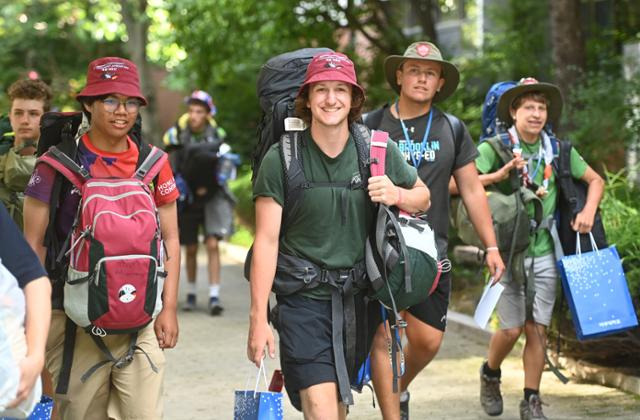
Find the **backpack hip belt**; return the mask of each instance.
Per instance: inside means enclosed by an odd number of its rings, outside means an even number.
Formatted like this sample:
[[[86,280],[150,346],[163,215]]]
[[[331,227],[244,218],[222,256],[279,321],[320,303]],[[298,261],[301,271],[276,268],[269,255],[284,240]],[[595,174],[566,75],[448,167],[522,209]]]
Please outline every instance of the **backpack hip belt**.
[[[335,368],[340,396],[343,403],[349,405],[354,403],[350,388],[350,373],[356,373],[356,345],[359,335],[356,326],[355,296],[359,291],[367,289],[366,270],[364,261],[358,262],[354,267],[345,269],[324,269],[305,259],[280,252],[278,256],[278,260],[273,288],[275,294],[287,295],[315,288],[323,284],[331,285],[332,339],[332,345],[335,363]],[[366,322],[363,331],[366,335]]]

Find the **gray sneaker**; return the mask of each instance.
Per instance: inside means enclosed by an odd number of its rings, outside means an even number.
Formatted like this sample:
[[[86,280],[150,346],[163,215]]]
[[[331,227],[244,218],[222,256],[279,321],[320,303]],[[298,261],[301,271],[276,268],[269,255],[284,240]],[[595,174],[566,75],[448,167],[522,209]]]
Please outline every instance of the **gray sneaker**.
[[[485,413],[491,416],[497,416],[503,413],[503,401],[500,389],[500,378],[492,378],[483,373],[483,366],[480,367],[480,401]]]
[[[521,400],[519,408],[520,410],[520,420],[530,420],[534,419],[543,420],[548,420],[546,416],[543,413],[542,407],[543,403],[538,394],[534,394],[529,397],[529,401]]]
[[[196,309],[196,295],[194,294],[188,293],[190,294],[187,294],[186,300],[182,308],[185,311],[191,311]]]
[[[403,420],[409,420],[409,405],[410,395],[409,391],[404,391],[400,393],[400,419]]]

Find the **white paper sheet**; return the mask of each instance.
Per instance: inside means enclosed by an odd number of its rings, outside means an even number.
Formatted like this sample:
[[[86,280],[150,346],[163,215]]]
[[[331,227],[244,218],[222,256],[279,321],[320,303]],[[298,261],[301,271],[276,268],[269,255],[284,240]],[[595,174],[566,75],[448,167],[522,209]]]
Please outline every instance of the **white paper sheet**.
[[[504,289],[503,285],[499,283],[492,286],[490,281],[485,287],[481,298],[476,308],[474,316],[474,321],[483,329],[485,329],[492,313]]]

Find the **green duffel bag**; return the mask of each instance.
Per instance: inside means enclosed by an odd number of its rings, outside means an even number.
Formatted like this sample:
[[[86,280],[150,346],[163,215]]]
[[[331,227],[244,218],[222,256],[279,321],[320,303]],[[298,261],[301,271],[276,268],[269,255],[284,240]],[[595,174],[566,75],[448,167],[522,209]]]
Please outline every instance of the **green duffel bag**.
[[[425,219],[398,212],[397,208],[390,209],[384,205],[379,205],[375,226],[375,232],[367,239],[365,254],[367,272],[371,286],[370,297],[378,300],[386,307],[396,313],[424,301],[434,290],[440,277],[441,269],[439,264],[434,233]]]

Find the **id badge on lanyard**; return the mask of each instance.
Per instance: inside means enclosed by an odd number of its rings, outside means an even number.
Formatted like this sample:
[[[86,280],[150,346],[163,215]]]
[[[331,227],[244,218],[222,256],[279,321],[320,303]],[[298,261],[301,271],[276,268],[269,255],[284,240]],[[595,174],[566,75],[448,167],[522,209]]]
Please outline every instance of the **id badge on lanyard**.
[[[408,146],[409,152],[410,157],[415,168],[418,169],[419,166],[424,156],[426,149],[427,142],[431,127],[433,114],[432,109],[429,112],[427,126],[420,147],[419,154],[414,149],[414,141],[409,137],[408,130],[404,122],[400,117],[398,104],[396,101],[396,111],[400,121],[404,136]],[[418,155],[418,159],[416,159],[416,154]]]

